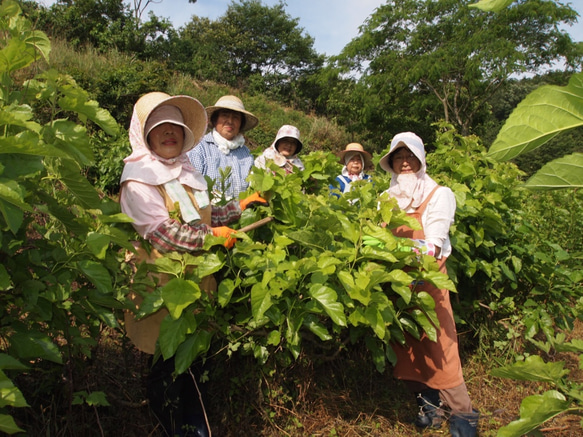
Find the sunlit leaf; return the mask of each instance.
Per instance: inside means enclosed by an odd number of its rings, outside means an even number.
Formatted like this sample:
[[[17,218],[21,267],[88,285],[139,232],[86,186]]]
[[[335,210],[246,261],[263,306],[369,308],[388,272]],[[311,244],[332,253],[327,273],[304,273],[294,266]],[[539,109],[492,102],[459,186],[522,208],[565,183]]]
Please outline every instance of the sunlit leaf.
[[[477,3],[467,5],[471,8],[475,8],[480,9],[487,12],[499,12],[507,7],[512,4],[516,0],[481,0]]]
[[[570,189],[583,187],[583,153],[574,153],[574,154],[562,157],[552,161],[546,164],[533,175],[524,185],[526,187],[530,189],[541,190],[551,189],[570,188]]]
[[[550,85],[542,86],[531,93],[522,101],[517,106],[499,132],[488,153],[492,157],[500,161],[508,160],[539,147],[560,133],[583,125],[583,73],[573,74],[568,85],[564,87]]]

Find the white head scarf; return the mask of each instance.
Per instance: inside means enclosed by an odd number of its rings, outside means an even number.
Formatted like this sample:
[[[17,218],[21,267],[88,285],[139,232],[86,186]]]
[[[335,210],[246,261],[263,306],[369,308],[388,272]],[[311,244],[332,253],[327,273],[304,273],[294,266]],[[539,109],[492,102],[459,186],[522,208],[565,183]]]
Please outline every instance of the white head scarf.
[[[419,207],[425,199],[438,184],[430,177],[426,174],[426,163],[424,145],[420,137],[411,132],[404,132],[396,135],[393,139],[388,153],[379,160],[379,165],[386,171],[390,172],[392,176],[389,189],[387,190],[391,196],[397,199],[399,207],[404,210]],[[419,159],[421,166],[419,170],[413,174],[397,174],[389,164],[389,158],[394,152],[403,147],[407,148]]]
[[[363,156],[361,152],[356,151],[352,151],[346,153],[344,157],[344,165],[341,172],[342,175],[348,178],[352,181],[362,180],[364,178],[365,172],[364,174],[365,161]],[[350,174],[347,168],[348,162],[355,156],[359,156],[362,164],[362,168],[360,173],[355,175],[356,174]]]

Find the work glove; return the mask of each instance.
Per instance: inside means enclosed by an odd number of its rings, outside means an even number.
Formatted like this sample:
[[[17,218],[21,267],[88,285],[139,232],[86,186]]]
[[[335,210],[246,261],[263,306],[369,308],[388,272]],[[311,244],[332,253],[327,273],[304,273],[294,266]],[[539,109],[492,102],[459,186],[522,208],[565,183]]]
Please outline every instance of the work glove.
[[[363,236],[363,245],[367,246],[376,247],[384,247],[385,243],[380,240],[374,237],[370,236]]]
[[[268,201],[261,197],[259,193],[255,193],[249,196],[244,199],[240,200],[240,207],[243,212],[246,209],[250,206],[260,205],[264,206],[268,206]]]
[[[234,245],[237,239],[231,236],[231,235],[237,231],[231,228],[224,226],[218,227],[211,227],[212,232],[215,237],[222,237],[227,239],[223,244],[227,249],[231,249]]]

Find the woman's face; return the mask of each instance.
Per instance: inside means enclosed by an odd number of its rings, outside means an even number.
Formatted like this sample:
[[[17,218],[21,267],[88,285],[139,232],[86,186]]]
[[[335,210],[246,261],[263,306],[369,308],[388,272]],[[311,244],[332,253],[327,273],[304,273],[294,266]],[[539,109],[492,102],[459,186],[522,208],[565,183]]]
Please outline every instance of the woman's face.
[[[394,154],[392,158],[392,165],[393,171],[397,174],[408,174],[417,173],[421,167],[421,163],[417,157],[406,147],[402,147],[401,149],[397,150]]]
[[[167,122],[165,122],[153,128],[148,135],[147,139],[151,150],[159,156],[166,159],[178,157],[182,152],[184,141],[184,131],[182,126]]]
[[[242,115],[240,112],[228,110],[219,110],[215,125],[214,127],[221,136],[230,141],[238,135],[240,131],[242,120]]]
[[[284,138],[279,140],[277,144],[277,149],[280,154],[287,158],[289,158],[294,155],[297,148],[297,144],[295,140],[290,138]]]
[[[349,174],[356,175],[360,174],[363,169],[363,165],[361,156],[358,153],[353,156],[350,159],[346,164],[346,167]]]

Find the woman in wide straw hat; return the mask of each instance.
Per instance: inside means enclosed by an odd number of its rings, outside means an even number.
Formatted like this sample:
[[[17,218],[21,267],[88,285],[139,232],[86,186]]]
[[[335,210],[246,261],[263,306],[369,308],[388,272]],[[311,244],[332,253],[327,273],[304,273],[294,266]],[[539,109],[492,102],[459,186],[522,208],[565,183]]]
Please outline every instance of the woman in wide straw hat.
[[[464,379],[459,354],[456,327],[448,289],[440,289],[428,282],[414,284],[414,292],[428,292],[435,301],[435,309],[439,322],[436,341],[430,340],[425,334],[418,340],[406,333],[406,345],[394,345],[397,361],[394,370],[395,377],[402,380],[415,396],[420,410],[414,424],[421,428],[436,428],[441,426],[442,404],[451,410],[450,431],[454,437],[475,437],[479,414],[473,410]],[[437,184],[426,172],[425,148],[422,139],[412,132],[402,132],[393,137],[389,151],[379,161],[380,167],[391,174],[391,183],[387,191],[390,197],[396,199],[399,207],[420,223],[421,229],[415,230],[403,225],[391,231],[395,236],[423,243],[424,248],[421,252],[435,257],[441,272],[447,275],[446,260],[452,251],[449,235],[450,227],[453,223],[456,209],[455,197],[451,189]]]
[[[139,235],[150,243],[152,249],[146,252],[137,241],[134,261],[152,263],[166,252],[200,252],[207,235],[225,237],[225,247],[230,248],[236,240],[230,235],[236,231],[226,226],[240,217],[243,210],[252,202],[266,202],[256,194],[241,201],[232,201],[221,207],[211,207],[205,178],[191,166],[186,153],[193,148],[205,132],[207,121],[206,112],[198,100],[188,96],[173,96],[160,92],[151,92],[141,97],[135,104],[129,131],[129,138],[133,153],[124,159],[125,164],[121,179],[120,205],[123,212],[133,219],[133,225]],[[158,359],[152,368],[148,380],[148,395],[151,407],[169,434],[179,433],[182,426],[196,427],[200,436],[209,435],[202,404],[191,401],[199,397],[190,375],[184,374],[173,380],[174,361]],[[128,336],[137,348],[149,354],[155,354],[161,323],[169,312],[164,308],[155,313],[137,321],[131,313],[125,313],[126,329]],[[208,276],[199,284],[201,289],[211,292],[217,289],[214,277]],[[142,302],[143,296],[136,292],[129,296],[138,307]],[[158,286],[162,286],[169,278],[159,275]]]
[[[228,199],[238,198],[240,192],[244,191],[249,187],[246,179],[250,172],[254,159],[249,149],[245,144],[243,133],[247,132],[257,126],[258,121],[257,117],[245,109],[243,103],[238,97],[230,95],[220,97],[214,105],[206,108],[210,125],[212,129],[188,155],[193,166],[204,176],[208,176],[214,181],[213,194]],[[232,172],[225,187],[220,187],[221,173],[229,167]]]
[[[290,125],[283,125],[278,131],[272,144],[259,156],[255,160],[255,166],[259,168],[266,169],[269,162],[273,162],[278,166],[284,169],[288,174],[293,172],[295,168],[303,170],[304,166],[298,155],[303,148],[303,144],[300,139],[300,132],[297,127]]]
[[[352,182],[360,180],[364,180],[371,181],[370,175],[366,174],[365,169],[373,167],[371,154],[365,150],[361,144],[357,143],[349,143],[344,150],[339,153],[339,158],[340,162],[343,166],[340,175],[336,177],[335,181],[337,186],[331,185],[330,188],[334,196],[339,197],[338,192],[343,193],[350,191]]]

